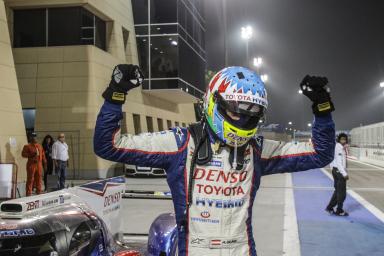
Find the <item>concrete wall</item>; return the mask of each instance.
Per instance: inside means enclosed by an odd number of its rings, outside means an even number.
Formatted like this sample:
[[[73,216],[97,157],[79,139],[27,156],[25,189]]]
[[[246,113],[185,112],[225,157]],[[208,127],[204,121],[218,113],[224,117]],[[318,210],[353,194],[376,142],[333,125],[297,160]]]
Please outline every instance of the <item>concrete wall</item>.
[[[103,1],[105,0],[71,1],[6,0],[8,11],[9,26],[12,27],[12,8],[78,5],[82,5],[102,18],[107,21],[107,52],[93,46],[36,47],[30,48],[14,48],[13,50],[22,103],[23,108],[36,108],[36,116],[35,129],[41,137],[48,133],[56,137],[61,130],[66,133],[71,155],[70,168],[75,170],[76,177],[90,178],[103,177],[114,175],[114,168],[122,166],[97,158],[94,153],[92,144],[93,132],[97,114],[103,102],[101,94],[109,82],[114,65],[121,63],[138,63],[133,19],[130,1],[123,0]],[[123,127],[130,133],[134,132],[132,113],[140,114],[142,131],[147,131],[146,116],[152,117],[154,129],[158,131],[157,118],[161,118],[163,122],[163,127],[167,129],[166,120],[171,120],[174,126],[175,121],[189,123],[193,122],[195,118],[193,104],[176,104],[145,94],[139,88],[129,92],[127,103],[122,110],[127,114]],[[126,49],[124,47],[122,27],[129,31],[129,39]]]
[[[354,159],[360,160],[360,161],[384,167],[384,148],[364,148],[350,147],[348,153],[349,151],[349,156]]]
[[[25,181],[26,177],[25,167],[26,161],[21,156],[22,145],[27,144],[19,92],[16,75],[8,28],[7,24],[6,13],[3,0],[0,0],[0,163],[7,162],[17,163],[19,167],[18,181],[21,182]]]
[[[283,141],[287,142],[291,140],[291,136],[288,136],[290,135],[284,133],[280,133],[272,132],[263,131],[259,133],[265,138],[263,139],[266,139],[279,141]]]

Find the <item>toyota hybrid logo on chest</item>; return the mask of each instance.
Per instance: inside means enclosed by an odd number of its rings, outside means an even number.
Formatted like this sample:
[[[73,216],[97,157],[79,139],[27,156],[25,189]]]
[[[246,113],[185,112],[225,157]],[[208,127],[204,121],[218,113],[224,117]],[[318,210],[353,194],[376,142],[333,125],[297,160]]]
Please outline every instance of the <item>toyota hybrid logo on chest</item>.
[[[200,212],[202,213],[200,214],[202,218],[209,218],[210,217],[210,213],[207,211],[202,211],[204,212]]]

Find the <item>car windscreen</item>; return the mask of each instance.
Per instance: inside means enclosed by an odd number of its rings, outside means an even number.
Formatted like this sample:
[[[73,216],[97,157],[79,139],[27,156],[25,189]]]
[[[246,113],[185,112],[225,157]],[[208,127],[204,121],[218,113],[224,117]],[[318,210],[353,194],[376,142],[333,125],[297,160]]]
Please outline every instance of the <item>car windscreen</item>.
[[[52,232],[47,234],[39,235],[20,236],[8,237],[4,238],[4,236],[0,236],[0,255],[3,256],[57,256],[58,254],[56,248],[56,237]]]

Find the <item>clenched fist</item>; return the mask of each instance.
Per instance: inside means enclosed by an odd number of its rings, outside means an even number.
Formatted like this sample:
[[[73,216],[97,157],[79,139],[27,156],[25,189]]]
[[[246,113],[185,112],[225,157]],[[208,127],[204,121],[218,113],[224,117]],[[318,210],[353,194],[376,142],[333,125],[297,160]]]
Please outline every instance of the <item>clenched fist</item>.
[[[127,92],[132,89],[141,85],[144,79],[143,73],[137,65],[125,64],[119,64],[114,68],[109,86],[106,89],[102,95],[106,101],[117,104],[124,104],[126,97]]]

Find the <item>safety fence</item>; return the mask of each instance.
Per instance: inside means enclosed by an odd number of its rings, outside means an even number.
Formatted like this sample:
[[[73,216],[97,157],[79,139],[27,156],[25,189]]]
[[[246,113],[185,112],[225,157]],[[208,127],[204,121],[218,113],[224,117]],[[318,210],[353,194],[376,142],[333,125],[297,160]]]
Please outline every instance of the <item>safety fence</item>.
[[[358,160],[369,163],[381,166],[384,166],[384,149],[382,148],[376,148],[356,147],[350,147],[348,151],[350,156]]]

